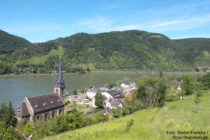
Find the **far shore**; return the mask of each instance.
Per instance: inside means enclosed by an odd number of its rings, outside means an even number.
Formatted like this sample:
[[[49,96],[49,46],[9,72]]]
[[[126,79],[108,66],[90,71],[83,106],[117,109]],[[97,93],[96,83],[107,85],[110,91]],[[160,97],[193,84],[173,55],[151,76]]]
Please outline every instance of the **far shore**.
[[[157,70],[95,70],[88,72],[87,72],[83,74],[93,73],[106,73],[106,72],[110,73],[114,72],[112,73],[156,73],[160,71]],[[18,77],[34,76],[42,76],[51,75],[55,75],[58,73],[33,73],[17,74],[12,73],[10,74],[0,75],[0,78]],[[184,73],[188,74],[203,75],[204,73],[205,72],[200,72],[200,73],[192,71],[173,71],[169,72],[169,71],[166,72],[162,71],[165,73]],[[80,73],[68,73],[64,72],[65,74],[70,75],[76,74],[80,74]],[[84,73],[81,73],[82,74]]]

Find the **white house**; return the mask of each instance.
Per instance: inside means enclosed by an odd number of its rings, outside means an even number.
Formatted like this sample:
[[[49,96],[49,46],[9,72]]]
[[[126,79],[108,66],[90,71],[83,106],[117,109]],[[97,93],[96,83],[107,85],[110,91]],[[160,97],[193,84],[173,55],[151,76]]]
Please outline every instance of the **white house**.
[[[124,93],[125,92],[129,92],[133,90],[137,89],[137,87],[135,83],[136,82],[124,82],[120,85],[122,88]]]
[[[90,99],[94,99],[95,96],[98,91],[98,89],[94,87],[93,87],[89,89],[88,89],[86,93],[87,97]]]

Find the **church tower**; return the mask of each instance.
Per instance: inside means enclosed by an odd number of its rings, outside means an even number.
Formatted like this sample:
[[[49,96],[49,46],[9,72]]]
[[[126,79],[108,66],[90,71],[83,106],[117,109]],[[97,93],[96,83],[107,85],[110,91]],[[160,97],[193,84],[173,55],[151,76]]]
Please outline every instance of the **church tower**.
[[[58,70],[57,73],[57,78],[54,89],[54,93],[58,93],[60,97],[64,99],[64,98],[66,94],[65,84],[63,78],[62,71],[61,56],[60,59]]]

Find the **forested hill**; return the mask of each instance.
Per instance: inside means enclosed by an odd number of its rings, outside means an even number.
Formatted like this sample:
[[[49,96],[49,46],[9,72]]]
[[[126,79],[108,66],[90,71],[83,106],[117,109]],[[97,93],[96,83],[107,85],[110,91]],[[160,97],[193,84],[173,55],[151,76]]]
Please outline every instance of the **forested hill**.
[[[161,34],[145,32],[146,31],[129,30],[131,31],[113,32],[94,34],[79,33],[65,38],[60,38],[43,43],[34,44],[28,47],[22,46],[25,49],[20,49],[7,58],[4,58],[4,61],[9,61],[13,60],[11,65],[12,65],[14,69],[18,67],[44,67],[48,70],[54,70],[57,63],[58,55],[63,55],[64,65],[64,69],[68,71],[72,67],[80,66],[85,69],[87,68],[94,69],[134,69],[167,70],[171,71],[178,70],[192,70],[196,64],[200,66],[210,66],[210,39],[201,38],[172,40]]]
[[[0,31],[0,54],[8,54],[20,49],[33,45],[30,42],[20,37],[19,37],[9,34],[8,33],[1,30]]]

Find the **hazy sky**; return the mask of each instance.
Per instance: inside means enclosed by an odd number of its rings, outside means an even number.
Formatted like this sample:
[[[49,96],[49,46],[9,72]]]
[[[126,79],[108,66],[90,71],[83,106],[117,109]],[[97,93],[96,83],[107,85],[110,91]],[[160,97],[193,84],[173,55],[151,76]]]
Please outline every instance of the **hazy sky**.
[[[65,37],[79,32],[94,33],[129,30],[134,29],[165,34],[172,39],[194,37],[210,37],[210,0],[82,0],[9,0],[0,0],[0,29],[4,30],[12,34],[20,36],[25,38],[32,42],[40,42],[54,39],[60,37]]]

